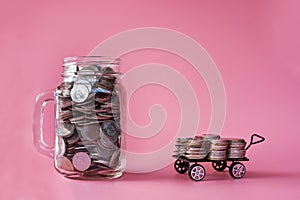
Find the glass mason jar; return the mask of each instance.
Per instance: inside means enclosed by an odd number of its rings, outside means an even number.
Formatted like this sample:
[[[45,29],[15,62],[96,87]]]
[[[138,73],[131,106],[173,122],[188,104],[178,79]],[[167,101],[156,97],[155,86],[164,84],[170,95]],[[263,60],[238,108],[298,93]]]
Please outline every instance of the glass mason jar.
[[[40,152],[54,158],[55,168],[58,172],[69,178],[82,179],[107,179],[120,177],[124,171],[125,165],[125,160],[123,151],[124,147],[124,139],[121,129],[125,119],[123,110],[125,103],[125,97],[120,80],[120,60],[99,56],[82,56],[80,57],[69,57],[64,59],[62,81],[60,85],[54,90],[40,93],[37,97],[34,114],[33,135],[35,145]],[[50,101],[54,101],[55,109],[55,146],[50,146],[45,143],[43,133],[43,121],[45,104]]]

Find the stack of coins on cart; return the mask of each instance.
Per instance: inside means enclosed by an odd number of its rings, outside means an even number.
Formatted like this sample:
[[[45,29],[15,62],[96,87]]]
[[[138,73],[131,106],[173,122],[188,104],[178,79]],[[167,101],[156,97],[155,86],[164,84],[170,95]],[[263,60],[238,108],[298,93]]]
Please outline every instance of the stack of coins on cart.
[[[195,136],[193,140],[189,145],[187,152],[186,151],[185,156],[189,159],[204,159],[207,155],[207,150],[203,144],[204,144],[203,137],[201,136]]]
[[[226,158],[228,142],[226,139],[219,138],[216,142],[212,144],[211,149],[209,156],[209,159],[212,160],[225,160]]]
[[[220,135],[214,134],[204,134],[202,135],[203,141],[203,146],[206,150],[207,154],[211,151],[212,146],[217,142],[220,137]]]
[[[181,156],[186,153],[187,149],[188,149],[189,145],[193,139],[194,138],[177,138],[175,146],[176,149],[175,149],[173,157],[176,157],[177,158]]]
[[[246,152],[245,148],[246,144],[245,140],[240,138],[229,138],[228,141],[227,157],[230,158],[244,158],[246,153]]]
[[[58,169],[68,171],[81,172],[87,175],[95,173],[100,174],[104,171],[115,169],[118,165],[120,160],[120,120],[119,97],[115,92],[115,88],[116,74],[113,69],[106,67],[102,68],[95,65],[82,68],[74,66],[66,67],[63,75],[64,79],[63,83],[57,88],[56,93],[58,104],[59,119],[56,142],[58,153],[57,152],[56,164]],[[68,74],[72,77],[71,79]]]

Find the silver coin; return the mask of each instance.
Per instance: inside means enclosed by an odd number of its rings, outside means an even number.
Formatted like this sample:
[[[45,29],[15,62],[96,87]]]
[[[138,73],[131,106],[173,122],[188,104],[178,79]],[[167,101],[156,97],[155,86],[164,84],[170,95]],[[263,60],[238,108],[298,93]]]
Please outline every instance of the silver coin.
[[[74,132],[75,128],[74,124],[70,123],[64,123],[60,125],[58,131],[58,135],[63,137],[67,137],[71,136]]]
[[[102,135],[102,139],[103,137],[105,141],[106,138],[110,139],[110,141],[114,143],[116,142],[118,137],[120,133],[120,131],[116,125],[116,124],[113,120],[110,120],[106,121],[101,124],[101,128],[100,132]]]
[[[87,87],[90,93],[92,87],[91,83],[88,81],[83,79],[79,79],[74,82],[74,86],[73,87],[77,86],[78,85],[83,85]]]
[[[81,103],[88,99],[89,95],[89,91],[88,86],[86,86],[82,84],[78,85],[74,85],[74,86],[71,91],[71,97],[73,101],[77,103]]]

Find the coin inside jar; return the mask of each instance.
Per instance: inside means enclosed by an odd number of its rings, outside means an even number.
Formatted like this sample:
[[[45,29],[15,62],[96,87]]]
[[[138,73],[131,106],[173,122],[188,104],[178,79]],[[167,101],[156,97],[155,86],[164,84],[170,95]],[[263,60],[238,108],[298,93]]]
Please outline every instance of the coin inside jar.
[[[89,94],[89,90],[87,86],[82,84],[78,85],[74,85],[74,87],[72,89],[70,94],[73,101],[77,103],[81,103],[88,99]]]
[[[71,146],[77,143],[80,139],[77,133],[76,134],[72,134],[70,137],[66,138],[65,137],[65,142],[66,146]]]
[[[111,157],[109,164],[110,167],[114,168],[118,165],[119,161],[120,154],[120,150],[119,149],[115,151]]]
[[[67,171],[73,171],[74,169],[74,168],[71,162],[67,157],[63,156],[59,155],[61,156],[57,156],[56,159],[57,168]]]
[[[99,124],[94,124],[92,125],[84,126],[82,129],[81,133],[83,137],[89,140],[93,141],[97,140],[100,136],[100,128]]]
[[[57,154],[60,155],[64,155],[66,150],[66,146],[64,140],[61,138],[56,139],[58,140],[58,143],[59,149]]]
[[[113,143],[116,142],[117,139],[119,134],[119,131],[114,121],[110,120],[106,120],[108,121],[104,121],[101,125],[101,133],[103,133],[103,135],[107,136]]]
[[[110,67],[104,67],[100,70],[101,74],[105,75],[103,74],[111,74],[115,73],[113,69]]]
[[[58,135],[63,137],[67,137],[71,136],[74,132],[75,128],[74,124],[70,123],[64,123],[62,124],[61,124],[58,130]]]
[[[87,87],[90,92],[92,87],[92,86],[89,81],[85,80],[81,78],[82,79],[79,79],[74,82],[74,86],[72,87],[79,85],[83,85]]]
[[[78,152],[80,153],[76,153],[73,157],[72,161],[74,168],[78,170],[79,171],[83,171],[87,170],[90,166],[91,164],[91,160],[88,154],[83,152]]]

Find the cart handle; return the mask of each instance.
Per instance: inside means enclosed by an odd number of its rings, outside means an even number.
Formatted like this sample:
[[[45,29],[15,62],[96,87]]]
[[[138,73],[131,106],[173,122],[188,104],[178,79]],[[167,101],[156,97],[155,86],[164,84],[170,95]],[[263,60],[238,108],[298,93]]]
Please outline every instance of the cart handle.
[[[261,143],[261,142],[265,141],[265,138],[264,137],[257,134],[252,134],[250,143],[246,148],[246,150],[250,148],[253,144]],[[254,139],[255,137],[258,137],[260,139],[256,141],[254,141]]]

